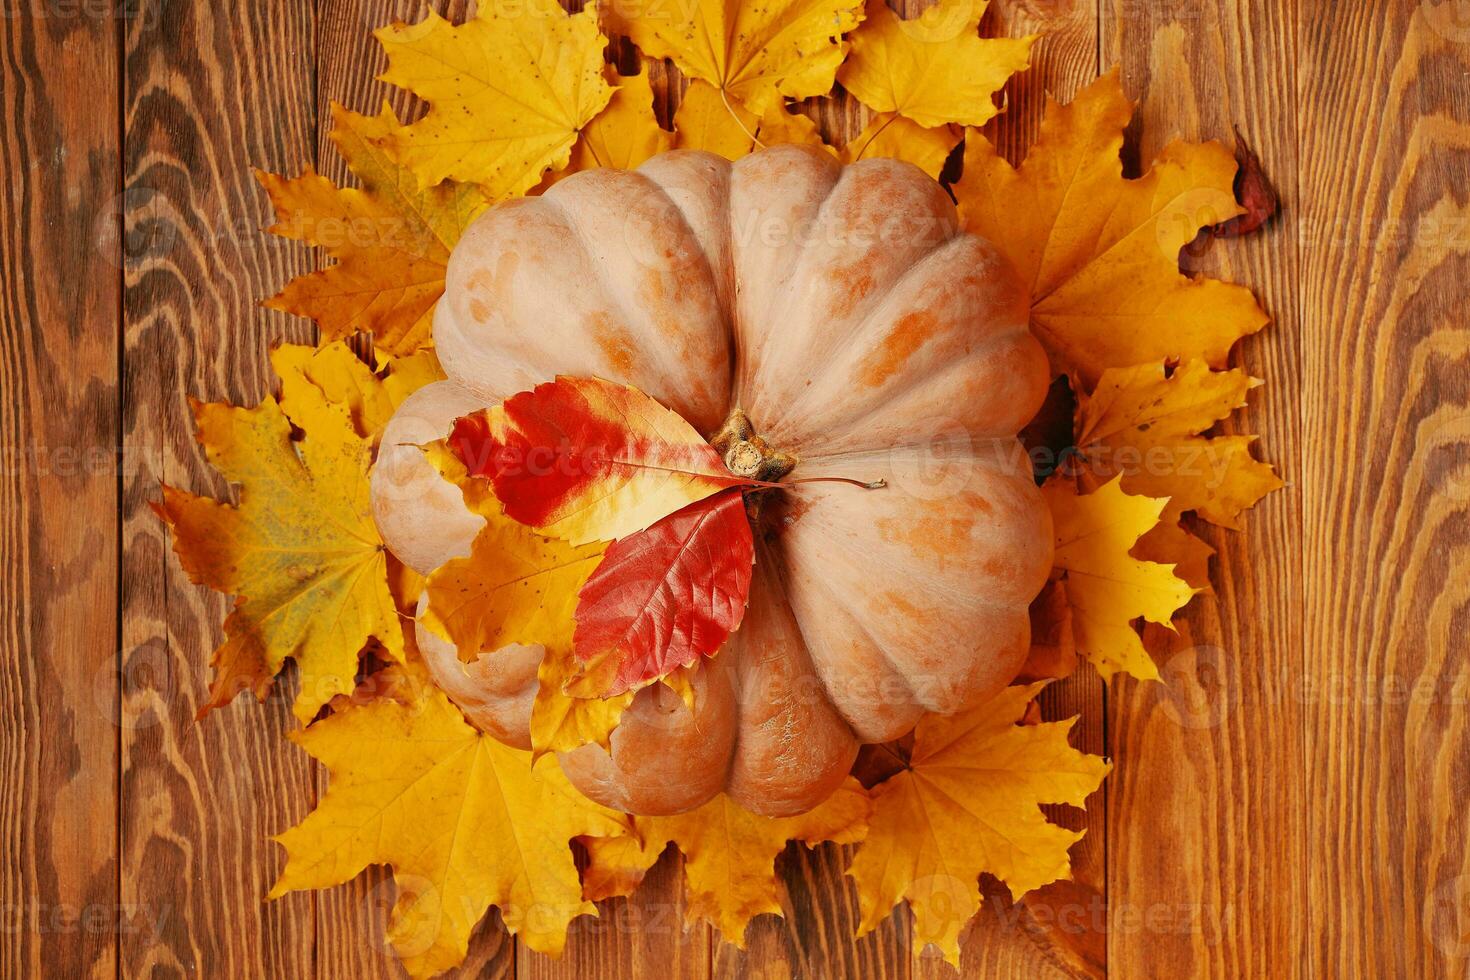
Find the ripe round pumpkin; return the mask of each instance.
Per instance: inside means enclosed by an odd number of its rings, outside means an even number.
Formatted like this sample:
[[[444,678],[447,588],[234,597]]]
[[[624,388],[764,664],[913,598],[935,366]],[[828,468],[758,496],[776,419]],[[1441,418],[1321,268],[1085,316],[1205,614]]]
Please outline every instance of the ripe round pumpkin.
[[[447,431],[454,418],[560,375],[593,376],[636,385],[712,436],[730,420],[742,423],[740,447],[794,480],[819,475],[888,482],[880,491],[822,482],[755,494],[756,573],[744,622],[723,649],[696,672],[694,711],[661,684],[640,691],[606,750],[591,744],[561,756],[566,773],[590,798],[633,813],[660,814],[691,809],[723,790],[750,810],[778,816],[810,809],[841,783],[862,743],[889,740],[909,731],[924,711],[952,713],[993,694],[1014,678],[1029,648],[1028,608],[1051,566],[1051,523],[1015,435],[1040,406],[1048,379],[1045,355],[1027,329],[1027,294],[993,245],[960,231],[953,204],[940,186],[910,164],[874,159],[843,167],[816,149],[779,145],[732,163],[705,153],[674,150],[632,171],[593,170],[559,181],[542,196],[505,202],[478,218],[454,251],[434,326],[438,354],[450,379],[407,400],[389,427],[374,482],[375,510],[388,547],[424,572],[467,549],[477,524],[425,461],[387,455]],[[533,647],[491,652],[464,666],[450,645],[420,628],[418,640],[437,678],[483,729],[523,746],[538,654]]]

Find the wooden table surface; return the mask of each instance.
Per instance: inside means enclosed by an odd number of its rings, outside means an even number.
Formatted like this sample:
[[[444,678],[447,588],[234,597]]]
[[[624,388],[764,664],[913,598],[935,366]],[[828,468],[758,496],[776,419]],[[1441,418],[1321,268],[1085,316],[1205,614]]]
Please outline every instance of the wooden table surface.
[[[1238,124],[1282,193],[1286,212],[1267,232],[1189,262],[1253,286],[1275,323],[1239,348],[1236,360],[1267,380],[1244,418],[1289,484],[1250,513],[1242,533],[1214,531],[1216,595],[1195,601],[1177,638],[1165,636],[1164,686],[1077,676],[1048,695],[1051,715],[1082,712],[1078,743],[1117,762],[1074,853],[1077,883],[1048,888],[1020,907],[993,901],[970,928],[965,976],[1463,977],[1470,952],[1470,743],[1470,576],[1465,573],[1470,488],[1470,4],[1456,0],[997,0],[986,21],[999,33],[1043,32],[1033,68],[1012,85],[995,136],[1014,159],[1036,132],[1044,88],[1066,98],[1115,62],[1141,107],[1126,156],[1136,166],[1174,136],[1228,138]],[[282,736],[292,726],[285,694],[193,721],[227,603],[187,582],[148,506],[162,482],[224,493],[193,444],[187,398],[254,403],[269,390],[268,345],[312,338],[312,326],[255,305],[317,258],[259,231],[269,209],[248,168],[345,174],[326,137],[330,101],[372,111],[386,92],[371,27],[419,13],[411,0],[8,0],[0,17],[0,442],[0,625],[0,977],[359,977],[400,974],[381,937],[393,887],[381,870],[337,890],[262,902],[284,856],[267,838],[305,815],[325,780]],[[933,958],[914,959],[903,913],[860,942],[841,849],[792,849],[782,858],[790,893],[785,920],[757,919],[742,953],[682,924],[678,866],[668,855],[640,894],[579,922],[560,962],[520,949],[492,916],[476,935],[465,975],[707,977],[939,977],[953,972]],[[852,106],[822,116],[829,137],[853,134],[862,114]],[[678,86],[658,70],[661,112]]]

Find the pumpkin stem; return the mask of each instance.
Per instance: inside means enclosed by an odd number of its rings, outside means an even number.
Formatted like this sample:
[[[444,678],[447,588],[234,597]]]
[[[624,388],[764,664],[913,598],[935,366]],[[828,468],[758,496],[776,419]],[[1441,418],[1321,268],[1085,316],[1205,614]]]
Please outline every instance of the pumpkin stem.
[[[750,480],[752,485],[761,488],[788,488],[803,484],[828,482],[846,484],[869,490],[881,489],[887,486],[886,480],[864,481],[840,477],[811,477],[788,482],[780,481],[797,466],[798,460],[796,456],[772,447],[756,433],[747,415],[738,407],[733,409],[720,430],[710,437],[709,443],[722,454],[726,466],[732,474]]]

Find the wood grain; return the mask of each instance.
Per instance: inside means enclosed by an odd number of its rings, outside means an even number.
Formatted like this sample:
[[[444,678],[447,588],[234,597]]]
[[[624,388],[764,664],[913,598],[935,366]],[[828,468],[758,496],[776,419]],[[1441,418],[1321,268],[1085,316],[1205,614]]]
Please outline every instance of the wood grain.
[[[1286,215],[1261,236],[1185,254],[1186,267],[1251,284],[1275,322],[1237,350],[1236,361],[1267,381],[1239,422],[1292,485],[1248,514],[1244,532],[1198,529],[1217,549],[1215,595],[1195,600],[1177,636],[1150,631],[1167,683],[1104,687],[1089,670],[1047,692],[1048,715],[1082,714],[1075,743],[1114,757],[1118,770],[1087,815],[1057,815],[1090,833],[1074,851],[1076,877],[1013,904],[994,888],[966,935],[962,976],[1455,977],[1470,968],[1469,666],[1460,654],[1470,600],[1465,554],[1470,496],[1470,329],[1462,322],[1470,263],[1470,21],[1455,0],[1368,0],[1362,4],[1178,0],[994,0],[986,25],[1003,34],[1043,31],[1033,69],[1007,87],[1007,113],[985,131],[1014,162],[1035,136],[1045,89],[1066,98],[1115,61],[1140,108],[1124,159],[1136,171],[1171,137],[1226,137],[1239,125],[1286,201]],[[253,403],[274,385],[264,355],[271,342],[312,338],[311,325],[254,305],[320,257],[260,233],[267,207],[246,166],[347,177],[327,138],[332,100],[370,113],[385,95],[407,115],[414,101],[372,80],[383,64],[370,29],[421,15],[419,0],[132,0],[110,6],[19,0],[0,20],[0,148],[8,192],[0,200],[0,546],[0,600],[0,976],[401,976],[381,937],[394,886],[381,868],[333,891],[261,903],[283,859],[266,837],[302,817],[325,781],[288,743],[290,682],[263,707],[244,702],[194,723],[226,603],[186,581],[147,505],[161,482],[227,495],[194,446],[187,397]],[[845,849],[790,846],[781,858],[786,917],[756,919],[740,952],[702,926],[685,931],[678,855],[667,855],[637,894],[577,923],[561,961],[520,950],[493,913],[477,932],[462,976],[951,977],[956,971],[912,949],[904,910],[859,942]],[[858,133],[868,113],[849,100],[802,106],[834,143]],[[677,70],[651,65],[659,115],[667,125],[684,86]],[[467,0],[434,3],[455,18]],[[893,3],[910,15],[927,0]]]
[[[282,864],[282,853],[268,838],[303,817],[313,801],[314,782],[306,758],[281,737],[291,727],[289,682],[262,708],[244,699],[196,723],[208,676],[201,659],[218,644],[227,602],[190,583],[168,551],[167,533],[145,504],[158,496],[160,482],[222,496],[230,491],[208,467],[194,442],[189,397],[255,404],[273,385],[264,354],[272,340],[309,340],[311,330],[256,307],[256,300],[307,266],[307,257],[258,232],[264,213],[249,164],[278,168],[307,159],[313,145],[312,4],[303,0],[268,0],[239,4],[152,0],[126,24],[125,171],[128,239],[138,248],[128,263],[123,310],[125,442],[137,465],[126,477],[121,517],[124,539],[123,646],[128,662],[156,662],[158,669],[127,672],[120,802],[122,901],[167,912],[157,930],[120,936],[122,970],[126,975],[307,976],[314,960],[313,897],[297,895],[266,905],[262,900]]]
[[[122,248],[118,215],[119,153],[115,25],[105,11],[42,19],[9,15],[0,17],[0,159],[5,186],[0,202],[0,612],[0,909],[0,976],[111,975],[116,969],[115,936],[129,918],[118,905],[116,817],[117,643],[118,302]],[[48,83],[51,78],[69,78],[65,87]]]
[[[1121,976],[1168,974],[1215,977],[1303,975],[1301,916],[1282,911],[1308,909],[1300,871],[1309,857],[1304,816],[1309,804],[1302,772],[1302,711],[1298,700],[1282,694],[1303,671],[1300,492],[1296,486],[1272,495],[1246,516],[1244,532],[1194,526],[1218,552],[1211,569],[1216,593],[1193,601],[1177,635],[1150,629],[1150,647],[1160,661],[1163,686],[1118,680],[1111,693],[1107,723],[1117,768],[1110,782],[1109,967]],[[1125,90],[1140,103],[1124,158],[1140,173],[1171,138],[1230,140],[1232,125],[1241,128],[1285,198],[1288,217],[1296,209],[1297,123],[1293,93],[1297,60],[1294,3],[1266,0],[1229,4],[1141,4],[1121,1],[1103,4],[1103,62],[1120,62]],[[1274,322],[1264,333],[1241,345],[1234,358],[1267,384],[1252,394],[1250,409],[1221,428],[1262,434],[1261,452],[1293,484],[1301,479],[1298,411],[1302,372],[1296,304],[1297,236],[1293,221],[1280,220],[1249,239],[1216,243],[1208,252],[1184,251],[1185,269],[1250,284]]]
[[[1309,885],[1305,940],[1311,973],[1327,976],[1464,977],[1470,952],[1470,818],[1463,803],[1470,785],[1470,662],[1464,655],[1470,595],[1466,556],[1470,525],[1470,335],[1466,323],[1466,282],[1470,280],[1470,86],[1470,17],[1463,4],[1430,1],[1365,8],[1315,4],[1300,13],[1302,56],[1296,88],[1300,146],[1302,501],[1307,658],[1303,684],[1308,853],[1303,864]]]

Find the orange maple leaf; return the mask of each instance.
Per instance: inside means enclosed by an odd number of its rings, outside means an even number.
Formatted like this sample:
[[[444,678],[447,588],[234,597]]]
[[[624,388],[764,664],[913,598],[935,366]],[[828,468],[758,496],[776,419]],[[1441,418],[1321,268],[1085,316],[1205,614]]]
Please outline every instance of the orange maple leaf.
[[[276,218],[271,233],[323,247],[337,264],[292,280],[279,294],[264,303],[269,308],[309,317],[317,321],[324,341],[341,339],[360,331],[373,333],[375,346],[393,355],[406,355],[430,344],[432,312],[444,289],[445,269],[451,250],[471,221],[491,202],[479,185],[448,183],[420,190],[417,177],[387,154],[381,144],[402,127],[386,103],[377,118],[354,113],[334,104],[332,139],[362,187],[341,189],[309,169],[295,180],[257,171],[257,176],[271,198]]]
[[[1177,141],[1168,145],[1141,178],[1125,180],[1119,154],[1133,107],[1125,97],[1116,70],[1087,87],[1068,106],[1049,101],[1040,136],[1020,168],[1013,168],[979,132],[968,132],[963,177],[954,187],[965,228],[991,240],[1008,256],[1032,292],[1032,328],[1047,349],[1055,369],[1094,383],[1104,370],[1156,361],[1198,358],[1219,369],[1236,340],[1261,329],[1268,320],[1247,288],[1203,278],[1192,279],[1179,272],[1178,253],[1201,229],[1241,213],[1232,191],[1237,165],[1231,153],[1217,143],[1193,144]]]

